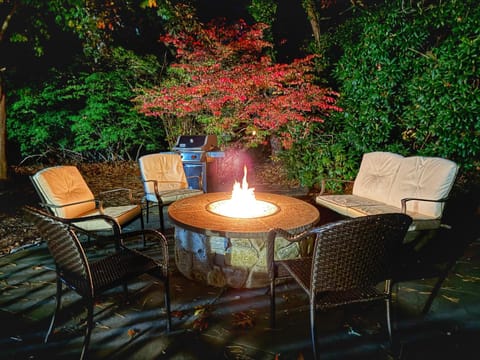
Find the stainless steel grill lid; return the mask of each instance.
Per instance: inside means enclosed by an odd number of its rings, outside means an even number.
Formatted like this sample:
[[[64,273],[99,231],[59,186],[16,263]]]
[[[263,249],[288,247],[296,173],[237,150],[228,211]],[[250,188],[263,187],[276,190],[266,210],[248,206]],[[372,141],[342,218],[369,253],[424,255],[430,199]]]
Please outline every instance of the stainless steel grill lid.
[[[181,135],[177,137],[177,141],[173,149],[174,151],[178,151],[182,152],[187,151],[209,151],[217,148],[217,135]]]

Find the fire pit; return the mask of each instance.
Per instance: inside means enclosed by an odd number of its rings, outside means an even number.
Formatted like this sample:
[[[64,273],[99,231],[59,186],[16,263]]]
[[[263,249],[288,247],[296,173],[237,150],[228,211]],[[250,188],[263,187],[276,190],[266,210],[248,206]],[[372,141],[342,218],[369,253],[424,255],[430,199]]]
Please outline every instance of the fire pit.
[[[314,206],[304,201],[286,196],[267,193],[257,193],[255,201],[260,210],[253,210],[252,203],[246,205],[246,213],[230,213],[221,209],[231,207],[229,203],[233,196],[229,193],[207,193],[177,201],[169,207],[168,214],[175,227],[175,258],[177,267],[182,274],[191,279],[202,281],[209,285],[221,287],[226,286],[237,288],[256,288],[268,285],[265,250],[265,243],[269,229],[279,227],[292,232],[300,232],[314,225],[319,219],[319,212]],[[280,238],[276,250],[276,256],[281,259],[297,257],[300,253],[299,245]],[[238,209],[243,207],[236,202],[233,207]]]

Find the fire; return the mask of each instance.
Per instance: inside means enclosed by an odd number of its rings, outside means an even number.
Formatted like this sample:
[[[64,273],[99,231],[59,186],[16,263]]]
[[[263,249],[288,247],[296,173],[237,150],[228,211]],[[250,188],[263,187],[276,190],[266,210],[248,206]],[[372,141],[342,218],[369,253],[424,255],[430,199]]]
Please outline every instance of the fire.
[[[247,180],[247,169],[244,165],[244,174],[241,185],[237,180],[234,184],[231,197],[229,200],[222,200],[209,204],[207,208],[210,211],[219,215],[235,218],[254,218],[272,215],[278,211],[278,207],[271,203],[264,201],[259,201],[255,199],[254,188],[249,188]]]
[[[252,206],[255,206],[256,200],[254,192],[254,188],[248,188],[247,175],[247,168],[248,167],[244,166],[244,174],[241,185],[238,181],[235,181],[233,188],[231,200],[238,208],[240,208],[242,213],[247,212],[248,209],[251,209]]]

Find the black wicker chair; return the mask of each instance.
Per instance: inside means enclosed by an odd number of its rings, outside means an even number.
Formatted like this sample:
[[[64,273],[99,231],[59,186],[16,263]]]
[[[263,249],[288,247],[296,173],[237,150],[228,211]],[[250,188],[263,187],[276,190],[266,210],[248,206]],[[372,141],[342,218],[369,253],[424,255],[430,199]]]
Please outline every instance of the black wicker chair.
[[[80,358],[82,359],[86,356],[94,323],[93,319],[94,303],[100,294],[109,289],[122,285],[127,298],[127,282],[136,277],[143,274],[149,274],[163,282],[164,290],[164,298],[167,321],[167,333],[171,328],[168,258],[168,250],[167,241],[163,234],[154,230],[146,230],[122,234],[115,253],[95,261],[88,260],[82,247],[76,235],[66,220],[55,217],[33,207],[26,207],[27,214],[38,230],[40,234],[47,244],[49,250],[54,259],[57,277],[56,306],[45,340],[46,343],[55,325],[56,316],[61,307],[62,284],[78,293],[86,303],[87,313],[87,323],[83,346]],[[155,260],[134,249],[130,249],[123,245],[123,240],[133,237],[142,238],[143,235],[154,240],[160,241],[162,254],[160,260]],[[81,219],[74,219],[75,223]]]
[[[367,216],[339,221],[308,230],[298,235],[293,235],[281,229],[274,229],[269,232],[267,244],[267,263],[270,282],[270,315],[271,327],[275,328],[275,286],[278,279],[293,278],[308,295],[310,306],[310,325],[314,359],[318,356],[316,318],[316,309],[323,310],[352,303],[385,300],[388,334],[391,342],[390,303],[391,299],[390,282],[390,269],[395,251],[399,248],[412,220],[409,216],[400,213]],[[301,241],[314,236],[314,248],[312,257],[281,260],[274,260],[275,237],[278,235],[291,241]],[[384,291],[379,291],[376,286],[383,281],[385,282]]]

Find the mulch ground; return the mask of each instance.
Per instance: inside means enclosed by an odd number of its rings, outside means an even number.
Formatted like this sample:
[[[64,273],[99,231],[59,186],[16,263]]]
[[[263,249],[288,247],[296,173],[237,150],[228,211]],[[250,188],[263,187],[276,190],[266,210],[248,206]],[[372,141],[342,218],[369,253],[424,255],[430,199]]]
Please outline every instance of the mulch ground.
[[[45,167],[43,164],[33,166],[14,166],[10,167],[9,181],[0,190],[0,256],[16,251],[41,241],[35,229],[24,220],[23,206],[28,205],[38,206],[39,199],[34,189],[29,177],[39,170]],[[137,162],[132,161],[128,162],[81,164],[76,164],[93,193],[97,194],[102,191],[117,188],[127,188],[131,189],[136,200],[140,201],[143,195],[143,189]],[[255,183],[291,186],[298,186],[296,182],[289,179],[279,163],[267,162],[255,166]]]

